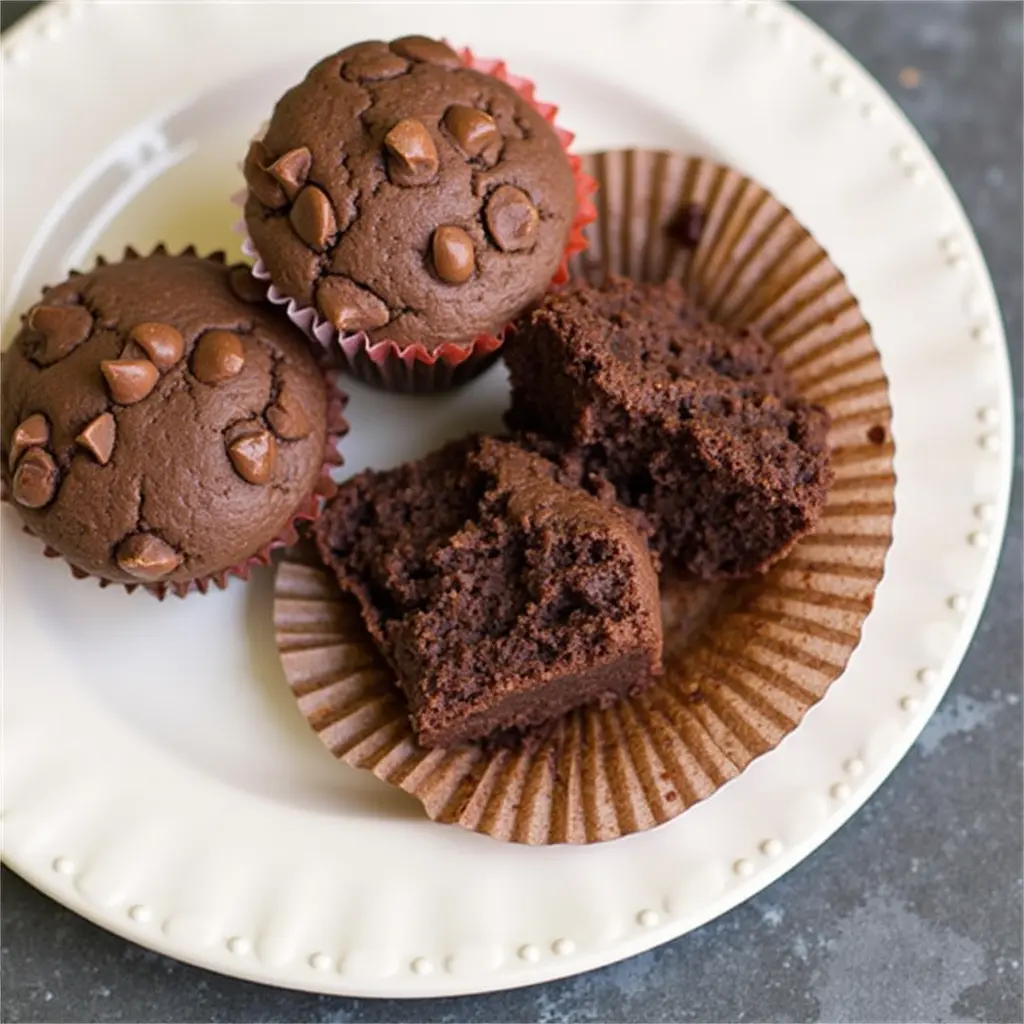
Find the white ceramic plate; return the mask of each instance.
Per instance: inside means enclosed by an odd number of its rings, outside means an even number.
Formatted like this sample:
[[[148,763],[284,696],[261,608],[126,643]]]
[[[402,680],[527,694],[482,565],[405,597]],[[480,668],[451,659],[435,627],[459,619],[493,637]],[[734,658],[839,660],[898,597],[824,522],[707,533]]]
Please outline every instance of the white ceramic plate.
[[[999,314],[975,240],[953,193],[925,147],[878,86],[844,52],[790,9],[774,5],[418,6],[54,4],[27,19],[4,43],[4,319],[7,339],[42,285],[130,242],[236,248],[228,196],[237,186],[236,160],[278,94],[322,54],[361,38],[424,32],[467,43],[539,82],[541,97],[557,99],[581,149],[634,145],[696,149],[733,163],[771,188],[834,254],[873,325],[891,382],[898,479],[895,539],[873,613],[848,670],[794,734],[704,804],[654,832],[590,848],[523,849],[429,823],[412,801],[368,776],[339,767],[302,722],[283,683],[270,630],[269,577],[208,596],[164,603],[75,581],[3,512],[3,856],[16,871],[75,911],[143,945],[229,974],[323,992],[389,996],[467,993],[537,982],[607,964],[690,930],[760,890],[824,841],[883,781],[924,725],[958,666],[986,598],[1003,530],[1010,482],[1011,389]],[[506,394],[498,368],[453,398],[408,400],[352,387],[351,434],[342,447],[350,469],[395,463],[465,429],[497,424]]]

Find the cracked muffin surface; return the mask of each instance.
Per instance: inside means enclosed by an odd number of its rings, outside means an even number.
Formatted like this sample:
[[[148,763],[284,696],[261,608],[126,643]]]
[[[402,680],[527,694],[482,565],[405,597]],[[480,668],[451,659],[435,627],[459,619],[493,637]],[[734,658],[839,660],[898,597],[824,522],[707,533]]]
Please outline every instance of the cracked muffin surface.
[[[264,138],[252,144],[243,165],[248,188],[245,210],[247,230],[276,287],[301,305],[312,306],[341,332],[365,332],[371,341],[390,340],[433,347],[445,342],[467,342],[498,330],[544,293],[561,263],[576,211],[574,173],[555,131],[534,107],[508,84],[470,68],[446,44],[421,37],[359,43],[321,61],[277,103]]]
[[[243,265],[226,266],[221,256],[170,255],[159,249],[152,255],[99,266],[48,289],[23,318],[23,326],[3,358],[0,444],[5,492],[32,532],[81,572],[124,584],[175,583],[218,573],[255,554],[284,531],[321,479],[328,436],[326,382],[300,331],[264,300],[264,290]]]

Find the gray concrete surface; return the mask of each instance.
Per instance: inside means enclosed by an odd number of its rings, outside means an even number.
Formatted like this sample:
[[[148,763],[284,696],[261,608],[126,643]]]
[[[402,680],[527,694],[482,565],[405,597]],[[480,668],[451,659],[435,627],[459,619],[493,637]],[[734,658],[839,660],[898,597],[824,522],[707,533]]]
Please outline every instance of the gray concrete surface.
[[[378,1022],[397,1021],[675,1022],[692,1021],[1024,1021],[1022,997],[1022,522],[1020,453],[1018,449],[1012,515],[995,588],[976,639],[950,693],[912,752],[869,804],[823,848],[758,897],[693,934],[621,964],[559,983],[487,996],[405,1003],[323,997],[278,991],[213,975],[139,949],[80,920],[5,871],[2,895],[2,1017],[4,1021],[252,1021]],[[799,7],[841,41],[892,91],[943,163],[974,224],[995,279],[1012,349],[1020,418],[1022,313],[1022,6],[1011,2],[800,3]],[[28,5],[4,2],[0,8],[5,27]],[[901,85],[900,70],[920,69],[917,86]]]

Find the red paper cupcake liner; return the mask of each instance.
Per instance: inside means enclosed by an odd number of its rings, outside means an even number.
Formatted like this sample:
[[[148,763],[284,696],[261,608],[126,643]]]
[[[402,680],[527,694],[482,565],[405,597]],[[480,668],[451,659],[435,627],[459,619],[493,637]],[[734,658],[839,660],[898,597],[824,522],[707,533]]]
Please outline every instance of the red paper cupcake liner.
[[[386,339],[371,344],[364,332],[342,334],[312,306],[300,304],[270,283],[267,296],[272,303],[286,306],[287,315],[313,339],[323,346],[346,371],[364,382],[392,391],[422,394],[445,390],[465,383],[490,366],[502,344],[508,324],[495,334],[482,334],[470,342],[444,342],[430,349],[421,343],[402,344]],[[477,57],[466,47],[458,52],[466,67],[489,75],[510,86],[548,122],[555,132],[570,163],[574,175],[577,207],[563,256],[550,285],[557,286],[568,281],[568,261],[584,251],[588,245],[585,229],[597,216],[591,197],[597,188],[596,180],[583,169],[581,158],[568,151],[575,135],[555,124],[557,106],[537,100],[533,81],[509,73],[504,61]],[[270,276],[246,228],[243,219],[237,227],[244,237],[242,251],[254,260],[253,275],[269,283]],[[245,189],[233,198],[240,205],[244,205],[246,193]]]
[[[290,547],[298,542],[300,525],[314,522],[321,516],[325,503],[338,490],[330,471],[344,463],[337,446],[348,431],[348,424],[343,414],[347,397],[336,385],[325,368],[327,392],[326,433],[322,469],[312,492],[303,501],[280,533],[243,561],[210,574],[188,580],[147,583],[126,583],[101,577],[68,563],[69,570],[75,579],[95,579],[101,588],[120,585],[130,594],[137,589],[145,589],[162,601],[170,593],[182,599],[193,591],[206,594],[212,585],[223,591],[232,577],[248,581],[254,567],[270,565],[272,552],[283,547]],[[143,258],[147,255],[169,255],[166,246],[160,243],[148,254],[141,254],[131,246],[125,248],[124,260]],[[0,485],[0,501],[10,503],[7,470],[4,466]],[[216,250],[203,258],[226,264],[226,253]],[[44,545],[43,555],[48,558],[61,558],[61,553],[49,545]],[[189,245],[175,256],[200,255],[194,246]],[[93,267],[105,266],[109,261],[99,255]],[[22,531],[31,536],[38,536],[29,526],[23,524]],[[77,276],[82,271],[71,271],[69,276]]]

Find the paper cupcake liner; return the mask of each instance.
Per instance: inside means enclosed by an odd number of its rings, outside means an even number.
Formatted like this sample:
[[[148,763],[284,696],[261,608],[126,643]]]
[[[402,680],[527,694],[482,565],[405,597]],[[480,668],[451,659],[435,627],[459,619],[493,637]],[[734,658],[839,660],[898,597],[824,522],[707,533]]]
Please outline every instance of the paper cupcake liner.
[[[367,770],[419,799],[430,817],[504,840],[530,844],[585,843],[608,840],[667,822],[735,777],[756,757],[779,745],[842,672],[860,638],[891,540],[895,484],[887,382],[868,326],[842,276],[806,230],[759,185],[735,171],[704,160],[671,153],[624,151],[585,156],[583,167],[600,181],[598,218],[591,228],[588,254],[570,264],[570,272],[596,280],[611,271],[645,279],[681,278],[696,299],[727,324],[756,324],[775,345],[804,395],[824,405],[832,416],[830,439],[835,478],[819,527],[762,577],[739,583],[708,584],[662,577],[665,675],[651,688],[608,709],[584,708],[565,716],[540,743],[495,750],[482,743],[431,752],[418,747],[392,675],[368,638],[354,603],[341,594],[330,572],[292,556],[280,564],[276,580],[275,629],[284,670],[300,708],[321,740],[345,764]],[[674,221],[682,242],[665,234]]]
[[[230,578],[235,577],[247,582],[254,567],[270,565],[272,552],[299,542],[299,524],[315,522],[321,514],[326,501],[336,493],[337,486],[330,473],[344,461],[338,451],[338,445],[349,429],[343,413],[347,398],[329,378],[326,382],[328,401],[326,419],[327,429],[322,468],[312,493],[304,499],[280,534],[271,540],[243,561],[208,575],[184,581],[170,581],[150,583],[126,583],[103,578],[68,563],[68,567],[74,579],[94,579],[101,588],[118,585],[130,593],[142,588],[162,600],[169,594],[182,598],[194,591],[204,594],[213,586],[224,590]],[[132,247],[126,247],[123,259],[136,259],[151,255],[168,254],[167,248],[161,242],[148,254],[141,254]],[[6,466],[2,470],[0,485],[0,501],[10,503],[8,476]],[[224,251],[216,251],[202,258],[222,263],[227,262]],[[61,553],[47,544],[43,546],[43,555],[49,558],[62,558]],[[194,246],[189,245],[174,256],[200,255]],[[100,267],[109,263],[103,256],[98,256],[93,266]],[[23,524],[23,532],[31,536],[37,536],[31,528]],[[82,271],[71,271],[69,276],[77,276]]]
[[[371,344],[364,332],[342,334],[312,306],[301,304],[270,283],[268,290],[269,301],[285,306],[288,316],[314,340],[324,347],[345,370],[362,381],[392,391],[423,394],[445,390],[465,383],[490,366],[503,342],[508,324],[495,334],[482,334],[470,342],[446,342],[429,349],[419,342],[405,345],[386,339]],[[509,73],[504,61],[479,58],[465,47],[458,53],[466,66],[508,84],[552,126],[570,163],[575,178],[577,209],[561,263],[551,283],[556,286],[568,280],[568,262],[586,247],[585,227],[597,216],[591,197],[596,187],[593,178],[583,170],[581,158],[568,151],[575,135],[555,124],[558,107],[536,99],[534,83]],[[253,275],[269,283],[270,276],[241,218],[237,228],[243,236],[242,252],[254,261]],[[237,205],[243,206],[247,193],[244,189],[232,198]]]

